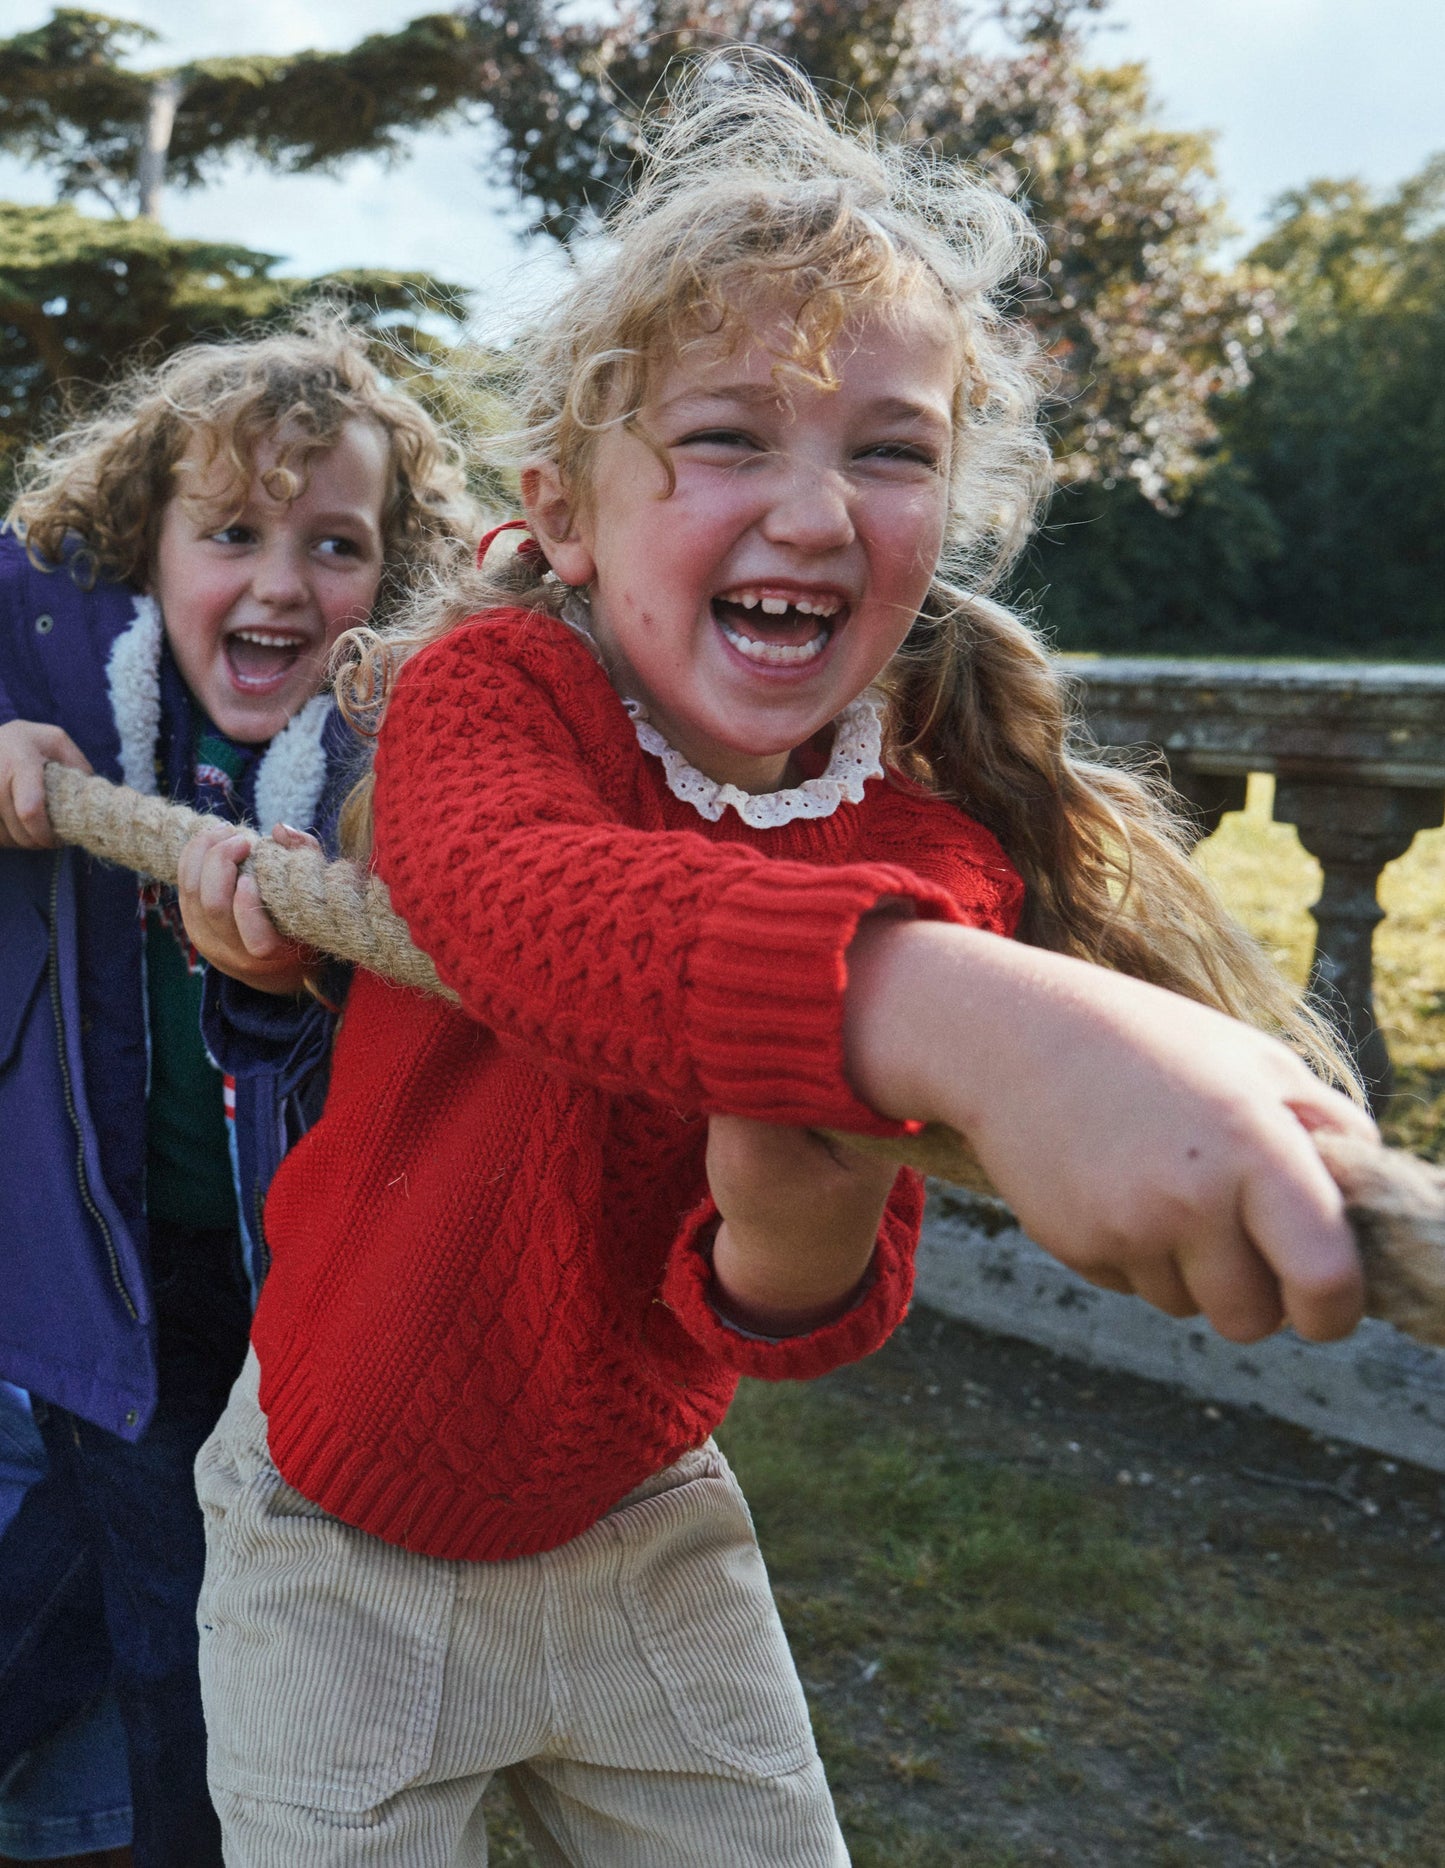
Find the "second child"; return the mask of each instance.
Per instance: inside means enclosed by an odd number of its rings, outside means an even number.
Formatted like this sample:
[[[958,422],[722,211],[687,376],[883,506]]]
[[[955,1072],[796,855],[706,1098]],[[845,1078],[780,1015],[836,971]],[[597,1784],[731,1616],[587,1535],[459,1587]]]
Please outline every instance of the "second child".
[[[238,1074],[227,1084],[202,1047],[202,993],[218,996],[183,926],[184,899],[54,842],[42,786],[49,759],[214,813],[223,839],[244,825],[327,828],[355,774],[356,746],[327,689],[328,654],[340,633],[361,622],[380,625],[423,571],[444,569],[471,529],[460,469],[425,412],[377,372],[360,335],[323,313],[270,336],[188,348],[119,382],[88,420],[73,423],[31,457],[0,554],[0,1121],[10,1159],[0,1192],[5,1264],[0,1373],[39,1472],[0,1543],[0,1820],[15,1852],[61,1854],[132,1839],[136,1868],[202,1868],[220,1861],[220,1837],[207,1793],[194,1626],[203,1547],[191,1467],[240,1366],[267,1257],[260,1205],[281,1156],[319,1106],[334,1019],[306,990],[309,958],[273,936],[259,965],[272,996],[227,989]],[[114,1703],[126,1738],[119,1779],[99,1759],[113,1756]],[[47,1797],[63,1761],[71,1797]]]

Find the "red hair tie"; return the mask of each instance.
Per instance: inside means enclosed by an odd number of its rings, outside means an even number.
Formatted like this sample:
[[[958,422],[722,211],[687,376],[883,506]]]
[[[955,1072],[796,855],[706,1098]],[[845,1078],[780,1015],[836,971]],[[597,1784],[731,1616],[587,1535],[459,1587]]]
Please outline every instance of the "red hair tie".
[[[515,554],[527,560],[538,561],[544,569],[547,563],[544,553],[524,520],[515,519],[496,526],[485,534],[478,544],[475,562],[478,569],[482,569],[486,557],[494,542],[504,533],[511,531],[521,531],[525,536],[514,546]]]

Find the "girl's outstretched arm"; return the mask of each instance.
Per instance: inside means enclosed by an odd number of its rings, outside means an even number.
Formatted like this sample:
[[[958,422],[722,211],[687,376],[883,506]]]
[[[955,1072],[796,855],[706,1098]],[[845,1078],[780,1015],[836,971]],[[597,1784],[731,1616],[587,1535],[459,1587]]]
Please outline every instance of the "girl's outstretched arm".
[[[1132,978],[971,929],[874,915],[863,923],[849,950],[845,1021],[847,1065],[855,1091],[886,1116],[943,1122],[962,1132],[1032,1238],[1092,1282],[1137,1294],[1174,1316],[1201,1312],[1228,1339],[1254,1341],[1286,1321],[1308,1339],[1347,1334],[1362,1314],[1363,1277],[1339,1193],[1309,1139],[1316,1128],[1374,1135],[1368,1116],[1323,1084],[1283,1044],[1226,1016]]]

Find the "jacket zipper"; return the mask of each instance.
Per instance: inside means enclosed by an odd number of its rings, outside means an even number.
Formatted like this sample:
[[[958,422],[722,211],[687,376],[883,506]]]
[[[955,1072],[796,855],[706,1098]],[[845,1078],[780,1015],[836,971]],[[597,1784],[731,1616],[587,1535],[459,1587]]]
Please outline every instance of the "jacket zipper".
[[[111,1231],[91,1196],[85,1170],[84,1135],[76,1107],[66,1051],[62,1004],[59,981],[58,932],[58,898],[63,852],[58,852],[53,865],[50,893],[48,984],[57,1039],[58,1059],[66,1108],[77,1139],[76,1172],[78,1188],[83,1202],[103,1238],[113,1281],[133,1321],[139,1321],[138,1310],[124,1282]]]

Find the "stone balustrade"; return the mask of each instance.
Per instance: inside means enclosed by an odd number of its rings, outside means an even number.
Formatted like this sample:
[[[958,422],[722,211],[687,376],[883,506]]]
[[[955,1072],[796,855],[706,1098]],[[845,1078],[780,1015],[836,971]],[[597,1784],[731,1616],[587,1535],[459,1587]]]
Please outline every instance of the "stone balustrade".
[[[1263,663],[1108,658],[1065,661],[1094,737],[1105,746],[1144,746],[1163,754],[1175,787],[1198,813],[1201,837],[1216,828],[1224,812],[1242,807],[1250,772],[1275,774],[1274,818],[1294,824],[1301,841],[1323,866],[1323,889],[1312,910],[1317,930],[1312,979],[1348,1037],[1377,1106],[1389,1095],[1392,1081],[1388,1049],[1374,1017],[1372,947],[1375,926],[1384,917],[1375,893],[1383,865],[1406,851],[1417,833],[1445,820],[1445,667],[1395,664]]]
[[[1239,663],[1071,658],[1065,662],[1096,738],[1106,745],[1149,747],[1164,755],[1175,785],[1197,812],[1201,837],[1244,801],[1248,773],[1275,774],[1275,817],[1293,824],[1324,870],[1314,970],[1354,1047],[1377,1103],[1389,1092],[1391,1066],[1372,1006],[1372,938],[1381,914],[1375,891],[1381,868],[1445,815],[1445,667]],[[1244,1348],[1218,1337],[1196,1318],[1177,1322],[1139,1301],[1086,1285],[1024,1236],[999,1203],[935,1186],[918,1258],[919,1301],[993,1332],[1016,1336],[1088,1362],[1168,1382],[1207,1399],[1255,1405],[1314,1431],[1445,1472],[1445,1355],[1402,1338],[1388,1326],[1367,1320],[1345,1343],[1306,1344],[1287,1333]]]

